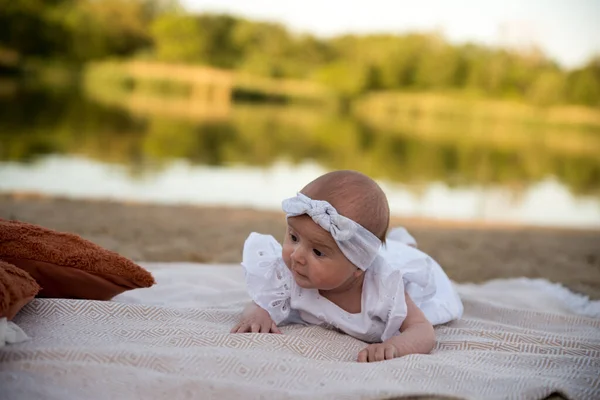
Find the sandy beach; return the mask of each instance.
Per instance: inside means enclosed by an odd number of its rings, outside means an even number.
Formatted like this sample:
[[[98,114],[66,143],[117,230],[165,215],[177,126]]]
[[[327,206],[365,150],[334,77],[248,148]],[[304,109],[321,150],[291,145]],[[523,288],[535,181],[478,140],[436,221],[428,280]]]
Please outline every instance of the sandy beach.
[[[284,232],[284,217],[282,213],[239,209],[123,203],[108,201],[73,200],[24,194],[2,194],[0,198],[0,218],[26,221],[61,231],[71,232],[137,261],[185,261],[211,263],[240,263],[243,242],[250,232],[255,231],[281,238]],[[480,282],[491,279],[513,277],[545,278],[596,299],[600,299],[600,231],[550,228],[490,225],[483,224],[394,218],[391,225],[403,225],[416,237],[420,248],[435,258],[447,272],[451,279],[461,282]]]

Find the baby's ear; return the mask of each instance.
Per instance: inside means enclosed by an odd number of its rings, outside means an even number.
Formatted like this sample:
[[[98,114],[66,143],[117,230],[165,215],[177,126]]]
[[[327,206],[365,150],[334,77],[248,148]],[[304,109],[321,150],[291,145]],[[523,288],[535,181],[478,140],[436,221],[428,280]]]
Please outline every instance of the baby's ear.
[[[359,268],[357,268],[353,275],[355,277],[353,278],[358,278],[362,276],[365,272],[366,271],[364,271]]]

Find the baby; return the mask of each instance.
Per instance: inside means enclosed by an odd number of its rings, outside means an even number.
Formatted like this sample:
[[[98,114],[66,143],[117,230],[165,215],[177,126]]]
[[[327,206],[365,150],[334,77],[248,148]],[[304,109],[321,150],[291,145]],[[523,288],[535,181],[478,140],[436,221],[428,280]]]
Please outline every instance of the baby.
[[[252,233],[245,242],[242,262],[245,272],[247,288],[253,301],[244,311],[239,323],[232,329],[232,333],[280,333],[279,325],[294,323],[313,324],[336,329],[371,344],[358,353],[358,362],[370,362],[386,360],[410,354],[428,354],[436,344],[433,326],[462,317],[463,306],[449,279],[438,264],[424,253],[416,249],[414,239],[402,228],[393,229],[386,237],[389,225],[389,207],[385,194],[375,181],[362,174],[352,171],[336,171],[324,175],[311,182],[295,197],[283,201],[283,209],[287,216],[287,230],[283,247],[271,236]]]

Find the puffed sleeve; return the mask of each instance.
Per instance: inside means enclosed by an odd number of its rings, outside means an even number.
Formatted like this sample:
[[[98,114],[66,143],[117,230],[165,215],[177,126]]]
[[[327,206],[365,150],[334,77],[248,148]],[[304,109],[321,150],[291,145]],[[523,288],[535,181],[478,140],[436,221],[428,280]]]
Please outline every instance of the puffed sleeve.
[[[381,340],[384,341],[400,333],[399,331],[407,315],[407,308],[405,293],[409,295],[415,304],[419,307],[434,297],[436,293],[436,285],[433,272],[433,262],[427,255],[412,247],[396,241],[388,239],[386,246],[380,253],[382,265],[377,269],[380,271],[378,275],[381,287],[381,313],[387,312],[387,318],[383,319],[385,326]]]
[[[407,306],[405,298],[403,281],[401,271],[388,269],[387,272],[380,275],[380,286],[381,288],[380,301],[378,305],[378,317],[385,322],[384,329],[380,339],[382,342],[394,336],[398,335],[401,327],[407,315]]]
[[[290,316],[290,305],[292,277],[282,258],[282,247],[272,236],[255,233],[251,233],[244,243],[242,267],[244,268],[247,291],[254,302],[269,313],[274,322],[279,325]]]
[[[436,294],[436,283],[434,275],[434,268],[435,262],[426,254],[417,249],[399,242],[388,239],[386,246],[380,253],[387,262],[391,271],[400,270],[403,278],[404,288],[416,305],[421,304],[430,299]]]
[[[421,309],[428,320],[434,325],[442,324],[462,317],[463,305],[451,281],[438,263],[425,253],[413,247],[388,236],[387,243],[384,250],[380,253],[392,269],[401,271],[404,289],[416,305]]]

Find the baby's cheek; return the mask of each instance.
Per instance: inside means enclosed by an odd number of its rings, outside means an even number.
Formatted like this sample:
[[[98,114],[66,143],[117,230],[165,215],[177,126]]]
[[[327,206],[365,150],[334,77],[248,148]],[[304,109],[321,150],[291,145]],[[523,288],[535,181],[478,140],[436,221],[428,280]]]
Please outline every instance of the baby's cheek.
[[[331,271],[331,269],[323,266],[319,266],[315,268],[311,268],[309,276],[313,284],[321,289],[325,290],[329,290],[333,289],[337,287],[342,283],[337,275]]]
[[[339,265],[335,265],[328,269],[327,282],[330,286],[337,287],[348,281],[352,276],[353,271]]]
[[[291,264],[290,260],[291,258],[292,248],[291,250],[290,246],[284,246],[286,245],[283,246],[282,257],[284,262],[288,268],[289,268]]]

